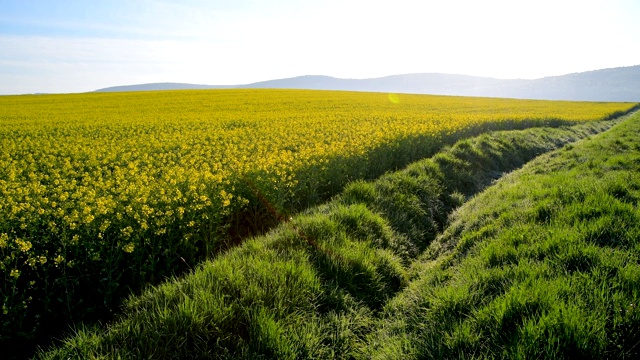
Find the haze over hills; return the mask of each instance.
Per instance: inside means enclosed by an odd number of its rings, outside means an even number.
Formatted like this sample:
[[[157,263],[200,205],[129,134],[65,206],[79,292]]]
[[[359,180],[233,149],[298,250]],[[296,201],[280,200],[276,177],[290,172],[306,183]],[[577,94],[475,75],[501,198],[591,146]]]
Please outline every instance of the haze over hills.
[[[327,76],[310,75],[238,85],[205,85],[174,83],[157,83],[111,87],[97,90],[99,92],[169,90],[186,89],[257,88],[335,90],[404,93],[470,96],[496,97],[530,99],[593,101],[626,101],[633,102],[640,101],[640,65],[637,65],[548,77],[533,80],[515,79],[500,79],[462,75],[431,73],[422,73],[398,75],[367,79],[344,79]]]

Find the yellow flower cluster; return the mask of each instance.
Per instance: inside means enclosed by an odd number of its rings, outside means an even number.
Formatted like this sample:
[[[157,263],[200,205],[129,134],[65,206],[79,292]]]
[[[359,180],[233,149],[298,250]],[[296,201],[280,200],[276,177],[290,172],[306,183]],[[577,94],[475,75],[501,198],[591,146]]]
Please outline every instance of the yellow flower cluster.
[[[18,248],[21,252],[28,252],[32,247],[32,245],[30,241],[26,241],[18,238],[17,237],[14,241]]]
[[[21,96],[0,96],[0,274],[14,278],[39,266],[70,266],[85,261],[102,262],[109,247],[131,255],[144,250],[152,254],[171,253],[165,248],[153,247],[154,242],[164,239],[186,242],[196,237],[207,240],[210,233],[224,229],[224,220],[246,207],[252,191],[258,189],[278,210],[328,195],[315,193],[347,180],[374,175],[354,165],[378,161],[382,157],[370,158],[377,149],[390,154],[407,144],[412,146],[435,145],[445,136],[490,123],[553,120],[580,121],[600,119],[614,112],[627,110],[635,104],[558,102],[393,94],[283,90],[217,90],[197,91]]]

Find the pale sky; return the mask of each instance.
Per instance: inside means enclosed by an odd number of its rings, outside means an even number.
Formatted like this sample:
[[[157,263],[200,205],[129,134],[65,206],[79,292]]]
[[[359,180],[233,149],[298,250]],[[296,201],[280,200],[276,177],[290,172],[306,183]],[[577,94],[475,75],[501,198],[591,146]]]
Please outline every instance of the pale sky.
[[[239,84],[304,75],[326,75],[343,78],[367,78],[409,73],[436,72],[504,78],[535,78],[614,67],[640,65],[640,0],[385,0],[210,0],[47,0],[0,0],[0,94],[84,92],[111,86],[158,82],[177,82],[216,85]]]

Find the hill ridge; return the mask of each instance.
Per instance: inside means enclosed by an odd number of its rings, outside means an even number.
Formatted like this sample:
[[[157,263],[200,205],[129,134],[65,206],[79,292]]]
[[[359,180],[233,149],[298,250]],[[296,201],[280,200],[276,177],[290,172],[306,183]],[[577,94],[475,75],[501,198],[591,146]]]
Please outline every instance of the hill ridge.
[[[363,79],[340,78],[324,75],[307,75],[235,85],[216,85],[177,83],[170,82],[139,84],[109,87],[96,90],[97,92],[145,91],[199,89],[231,89],[254,88],[294,89],[382,92],[467,96],[552,100],[601,101],[626,101],[633,102],[640,101],[640,65],[612,68],[573,73],[530,80],[526,79],[505,79],[457,74],[435,73],[410,73]]]

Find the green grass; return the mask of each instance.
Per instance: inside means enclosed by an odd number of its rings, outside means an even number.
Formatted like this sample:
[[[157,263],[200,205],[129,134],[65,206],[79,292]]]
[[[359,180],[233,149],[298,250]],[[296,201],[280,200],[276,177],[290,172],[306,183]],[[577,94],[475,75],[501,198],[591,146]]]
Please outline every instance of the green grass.
[[[540,154],[606,129],[614,122],[600,122],[559,129],[536,129],[492,133],[460,142],[437,155],[372,182],[355,182],[334,200],[295,217],[264,236],[256,237],[200,266],[185,277],[172,280],[128,300],[118,321],[105,328],[79,329],[50,352],[38,354],[43,358],[302,358],[354,358],[446,355],[467,357],[543,353],[540,342],[556,331],[574,335],[560,320],[592,312],[578,306],[553,311],[561,318],[545,317],[561,294],[568,294],[574,287],[559,281],[561,273],[575,274],[575,281],[588,281],[578,275],[600,265],[600,245],[592,241],[592,249],[586,252],[579,247],[562,253],[560,240],[536,250],[537,240],[518,236],[529,224],[515,225],[519,207],[541,207],[526,212],[540,229],[551,223],[557,208],[553,198],[545,196],[544,201],[504,199],[495,194],[475,198],[458,212],[451,227],[445,228],[448,215],[466,200],[499,178]],[[561,338],[547,350],[585,350],[597,343],[590,336],[595,330],[578,318],[575,343],[563,343]],[[503,234],[521,247],[496,246],[489,237]],[[539,256],[526,261],[527,269],[513,269],[527,251]],[[617,328],[636,325],[634,311],[630,317],[615,321]],[[571,159],[578,146],[561,152],[552,161]],[[504,187],[519,188],[514,174],[499,182]],[[549,161],[540,166],[540,172],[566,169]],[[638,275],[630,268],[625,272],[629,285]],[[592,237],[598,239],[603,228],[593,224]],[[620,196],[633,196],[625,186],[617,190]],[[523,326],[538,337],[519,335]],[[536,263],[547,263],[545,255],[554,260],[536,271]],[[552,292],[541,286],[547,280],[554,284]],[[634,341],[622,331],[616,330],[620,339]],[[463,214],[474,209],[478,212],[468,219]],[[546,231],[536,230],[535,235],[542,238]],[[548,328],[535,328],[543,320]],[[583,143],[599,143],[596,137]],[[477,313],[480,320],[468,322]],[[620,305],[629,299],[620,296]],[[543,251],[554,251],[552,258]],[[510,352],[513,345],[521,352]],[[590,293],[587,282],[583,288]]]
[[[448,228],[413,265],[409,273],[414,277],[409,286],[386,304],[383,315],[376,322],[378,330],[368,336],[362,348],[366,358],[580,358],[637,358],[640,354],[640,312],[637,307],[640,296],[640,145],[640,114],[605,133],[543,156],[500,181],[456,211]]]

